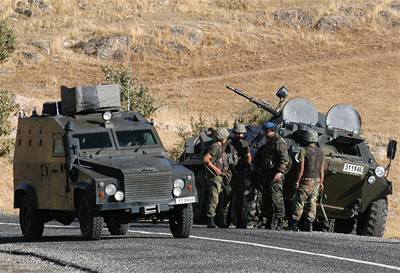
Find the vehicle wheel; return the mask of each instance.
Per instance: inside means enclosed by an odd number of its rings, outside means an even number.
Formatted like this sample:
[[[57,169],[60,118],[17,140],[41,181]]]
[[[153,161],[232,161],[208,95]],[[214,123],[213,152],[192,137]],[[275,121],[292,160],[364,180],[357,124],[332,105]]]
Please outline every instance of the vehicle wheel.
[[[42,236],[44,228],[44,220],[42,214],[37,210],[33,208],[28,196],[24,196],[21,201],[20,206],[20,211],[19,215],[20,225],[23,236],[27,239],[38,239]]]
[[[356,234],[356,224],[357,222],[355,218],[351,218],[349,219],[336,219],[335,221],[334,228],[334,232],[340,233],[351,234]]]
[[[169,223],[170,228],[171,232],[175,239],[176,238],[188,238],[190,234],[193,222],[193,212],[192,205],[190,204],[185,204],[187,205],[183,205],[175,206],[170,216]]]
[[[80,226],[82,237],[87,240],[98,240],[100,239],[104,221],[103,217],[94,216],[94,214],[86,195],[81,195],[79,202],[78,215]]]
[[[388,210],[388,204],[386,196],[385,198],[379,199],[371,203],[370,207],[367,210],[363,215],[363,219],[362,220],[363,226],[360,226],[358,230],[360,235],[379,237],[382,237],[384,232],[386,221]]]
[[[129,226],[128,224],[122,224],[117,222],[113,220],[110,220],[107,224],[108,231],[109,231],[111,235],[124,235],[127,233]]]

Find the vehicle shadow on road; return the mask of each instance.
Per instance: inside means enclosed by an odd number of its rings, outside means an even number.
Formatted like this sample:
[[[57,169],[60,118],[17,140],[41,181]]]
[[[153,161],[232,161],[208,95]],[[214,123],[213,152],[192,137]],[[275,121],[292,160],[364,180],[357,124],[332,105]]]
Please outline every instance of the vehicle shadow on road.
[[[43,236],[42,238],[34,240],[28,240],[21,236],[0,237],[0,245],[4,244],[25,243],[40,243],[63,242],[90,242],[90,240],[85,240],[79,236],[59,235],[55,236]],[[107,236],[102,237],[99,241],[119,240],[140,239],[173,239],[165,236],[132,236],[130,234],[123,236]]]

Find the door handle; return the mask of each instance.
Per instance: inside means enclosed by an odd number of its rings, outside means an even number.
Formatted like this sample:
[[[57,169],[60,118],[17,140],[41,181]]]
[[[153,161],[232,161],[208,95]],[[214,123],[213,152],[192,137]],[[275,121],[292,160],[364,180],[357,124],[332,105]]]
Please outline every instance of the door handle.
[[[43,177],[48,176],[48,169],[46,165],[41,165],[41,176]]]

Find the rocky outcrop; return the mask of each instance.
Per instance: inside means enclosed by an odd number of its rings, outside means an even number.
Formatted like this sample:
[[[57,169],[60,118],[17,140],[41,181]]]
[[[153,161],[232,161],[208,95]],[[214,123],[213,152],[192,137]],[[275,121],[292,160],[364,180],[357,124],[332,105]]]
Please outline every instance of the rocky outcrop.
[[[299,28],[313,27],[313,16],[300,9],[292,9],[290,10],[282,10],[276,11],[272,14],[275,22],[284,25],[288,27]]]
[[[75,44],[72,40],[68,40],[71,42],[64,42],[64,47],[82,51],[87,55],[91,56],[95,56],[98,58],[106,60],[107,59],[112,59],[120,61],[126,53],[129,48],[131,39],[129,36],[111,35],[112,36],[99,37],[95,37],[90,39],[86,42],[79,42]]]

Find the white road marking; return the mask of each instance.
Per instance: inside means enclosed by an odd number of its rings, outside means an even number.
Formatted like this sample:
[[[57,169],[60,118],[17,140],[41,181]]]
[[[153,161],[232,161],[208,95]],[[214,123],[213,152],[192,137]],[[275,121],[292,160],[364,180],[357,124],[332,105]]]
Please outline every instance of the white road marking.
[[[253,246],[258,247],[277,250],[289,252],[306,255],[315,256],[344,261],[373,266],[385,268],[400,271],[400,267],[377,263],[360,260],[331,255],[327,254],[317,253],[307,251],[303,251],[294,249],[278,247],[269,245],[255,243],[242,241],[231,240],[214,238],[195,236],[190,236],[190,238],[195,239],[212,241],[237,244]],[[154,232],[140,231],[128,230],[129,232],[134,233],[144,234],[163,235],[171,236],[171,233],[160,233]]]
[[[400,271],[400,267],[384,264],[348,258],[332,255],[299,250],[274,246],[249,242],[232,240],[223,239],[206,237],[196,236],[191,235],[190,238],[195,239],[211,241],[217,242],[230,243],[244,245],[259,247],[263,248],[276,250],[288,252],[300,254],[312,256],[322,257],[330,259],[345,261],[360,264],[368,265]],[[128,230],[128,232],[142,234],[155,235],[172,236],[172,233],[166,233],[154,232],[135,230]],[[77,229],[80,227],[74,226],[48,225],[45,225],[46,227],[61,228],[68,228]],[[4,223],[0,222],[0,225],[20,226],[18,223]]]

